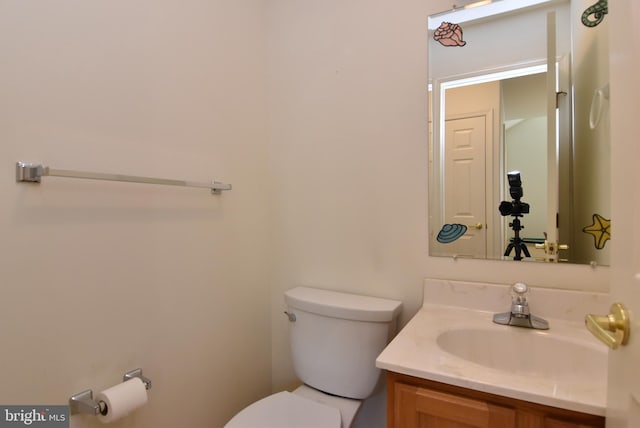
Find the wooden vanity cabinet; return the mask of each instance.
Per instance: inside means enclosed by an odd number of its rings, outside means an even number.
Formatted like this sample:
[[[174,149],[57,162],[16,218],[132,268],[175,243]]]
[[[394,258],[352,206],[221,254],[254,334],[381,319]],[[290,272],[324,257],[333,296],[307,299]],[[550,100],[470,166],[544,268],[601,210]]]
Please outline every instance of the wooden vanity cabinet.
[[[387,428],[605,428],[605,417],[576,412],[537,404],[418,378],[387,371]]]

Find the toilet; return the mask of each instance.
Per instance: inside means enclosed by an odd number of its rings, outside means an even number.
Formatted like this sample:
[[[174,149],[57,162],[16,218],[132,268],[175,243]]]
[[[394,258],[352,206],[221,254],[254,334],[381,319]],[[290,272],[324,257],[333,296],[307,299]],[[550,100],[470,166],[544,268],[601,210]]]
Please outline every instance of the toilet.
[[[285,391],[276,393],[251,404],[236,415],[226,424],[226,428],[350,428],[363,401],[372,394],[380,378],[380,370],[375,365],[375,360],[385,347],[395,332],[397,319],[402,303],[397,301],[306,287],[297,287],[285,292],[286,314],[289,318],[289,332],[294,371],[303,384],[292,392]]]

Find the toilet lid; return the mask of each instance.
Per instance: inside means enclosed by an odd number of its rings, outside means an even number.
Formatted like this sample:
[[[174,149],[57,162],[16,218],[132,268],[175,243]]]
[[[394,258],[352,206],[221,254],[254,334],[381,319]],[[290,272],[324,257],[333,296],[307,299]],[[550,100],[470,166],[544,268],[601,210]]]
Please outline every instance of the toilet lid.
[[[341,428],[341,416],[339,410],[285,391],[271,395],[245,408],[226,424],[224,428]]]

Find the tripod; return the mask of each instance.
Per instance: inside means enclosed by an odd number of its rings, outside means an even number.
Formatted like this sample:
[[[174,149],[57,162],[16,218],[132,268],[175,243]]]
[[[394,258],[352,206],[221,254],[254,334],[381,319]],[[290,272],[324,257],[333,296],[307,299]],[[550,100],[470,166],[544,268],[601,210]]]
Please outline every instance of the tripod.
[[[522,254],[523,252],[526,257],[531,257],[527,247],[523,240],[520,238],[519,233],[522,228],[519,218],[519,215],[514,215],[514,219],[512,223],[509,223],[509,225],[514,231],[514,237],[508,245],[505,251],[504,256],[509,256],[512,250],[515,250],[515,255],[512,259],[518,261],[523,259]]]

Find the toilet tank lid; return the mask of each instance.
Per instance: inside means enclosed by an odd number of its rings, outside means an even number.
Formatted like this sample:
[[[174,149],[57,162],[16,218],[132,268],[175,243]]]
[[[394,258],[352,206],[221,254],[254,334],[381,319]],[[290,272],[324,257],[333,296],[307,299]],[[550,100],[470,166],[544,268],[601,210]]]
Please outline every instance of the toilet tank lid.
[[[290,307],[324,316],[361,321],[378,322],[390,322],[399,314],[403,302],[387,299],[353,294],[308,287],[296,287],[285,292],[285,301]]]

